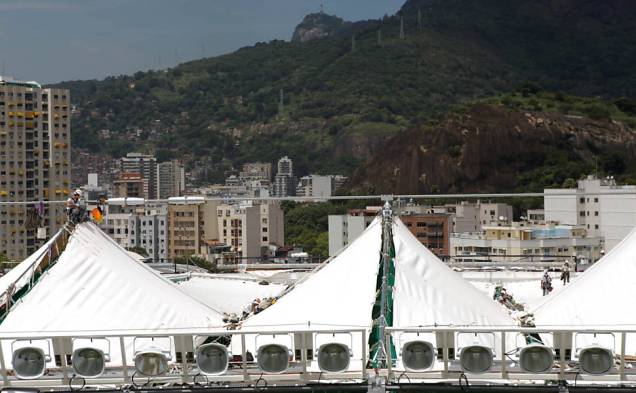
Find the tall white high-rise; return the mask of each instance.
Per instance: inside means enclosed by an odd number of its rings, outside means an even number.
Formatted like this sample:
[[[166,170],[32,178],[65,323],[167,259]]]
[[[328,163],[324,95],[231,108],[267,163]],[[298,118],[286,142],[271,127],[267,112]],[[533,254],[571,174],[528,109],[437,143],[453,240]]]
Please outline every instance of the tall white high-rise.
[[[70,95],[67,89],[44,89],[36,82],[19,81],[0,76],[0,202],[51,201],[65,201],[71,192],[70,145]],[[66,220],[64,203],[35,205],[0,205],[0,253],[4,253],[10,260],[21,260],[38,248],[37,229],[46,227],[49,235],[60,228]]]
[[[294,195],[295,191],[295,185],[293,173],[293,163],[291,159],[285,156],[278,160],[277,173],[274,180],[273,189],[273,195],[279,197],[283,197],[290,196]]]

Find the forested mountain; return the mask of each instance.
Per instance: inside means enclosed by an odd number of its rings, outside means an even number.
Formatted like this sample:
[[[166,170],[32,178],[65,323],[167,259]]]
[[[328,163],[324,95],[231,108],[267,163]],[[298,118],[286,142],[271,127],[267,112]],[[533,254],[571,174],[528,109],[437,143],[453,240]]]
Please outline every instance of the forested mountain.
[[[73,148],[117,156],[133,150],[156,152],[160,158],[181,157],[191,169],[206,167],[204,181],[222,180],[224,170],[243,162],[256,160],[273,161],[284,154],[292,157],[299,175],[311,172],[352,173],[392,137],[405,138],[404,131],[429,121],[462,104],[535,85],[551,91],[586,96],[602,96],[611,102],[621,96],[633,96],[636,80],[636,2],[625,0],[590,1],[582,0],[408,0],[398,14],[380,20],[350,23],[322,15],[305,18],[295,33],[298,38],[308,31],[327,29],[329,34],[315,33],[311,39],[259,43],[227,55],[185,63],[171,69],[108,78],[101,81],[75,81],[58,84],[71,89],[76,110],[73,120]]]

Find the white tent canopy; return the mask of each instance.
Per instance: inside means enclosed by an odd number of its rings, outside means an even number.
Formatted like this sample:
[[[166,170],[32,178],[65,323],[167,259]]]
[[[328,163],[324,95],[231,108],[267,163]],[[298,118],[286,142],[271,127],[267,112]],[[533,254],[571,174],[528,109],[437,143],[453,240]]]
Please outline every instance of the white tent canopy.
[[[503,327],[517,325],[502,306],[487,297],[471,284],[451,269],[420,242],[398,218],[392,227],[395,250],[394,322],[394,327],[447,326]],[[462,335],[459,339],[459,344],[472,344],[475,340],[484,345],[490,345],[499,355],[501,348],[500,334]],[[510,350],[515,349],[516,341],[510,336],[505,349]],[[429,334],[428,339],[434,343],[434,336]]]
[[[152,269],[136,260],[92,223],[85,223],[77,226],[70,238],[66,248],[57,261],[39,280],[33,288],[16,303],[0,326],[0,332],[6,336],[28,333],[47,333],[90,334],[94,332],[105,332],[138,331],[161,334],[196,328],[220,329],[224,325],[220,313],[182,291],[179,287],[155,273]],[[111,356],[115,362],[119,355]]]
[[[61,229],[48,241],[36,251],[12,269],[6,274],[0,278],[0,304],[4,304],[7,300],[7,290],[13,285],[14,293],[25,285],[30,281],[37,263],[46,255],[64,229]]]
[[[178,287],[191,296],[203,302],[214,309],[229,314],[234,313],[240,316],[245,309],[250,306],[255,299],[260,298],[276,297],[285,290],[286,286],[278,284],[260,285],[262,279],[258,280],[243,278],[224,278],[225,275],[214,275],[203,273],[192,273],[189,279],[177,282]]]
[[[376,298],[376,285],[380,262],[382,224],[379,218],[372,222],[362,235],[326,266],[298,285],[271,307],[246,321],[243,328],[251,329],[268,327],[273,331],[295,329],[335,329],[344,327],[372,329],[372,308]],[[396,254],[395,262],[394,311],[393,327],[411,327],[441,325],[470,326],[515,326],[514,322],[503,307],[490,300],[441,261],[421,244],[399,220],[395,219],[393,226],[393,238]],[[478,337],[470,336],[470,343],[477,341],[485,345],[491,345],[495,351],[499,351],[501,339],[490,333],[487,338],[483,334]],[[361,347],[359,340],[353,340],[353,357],[360,356]],[[508,349],[514,349],[514,340],[510,339],[507,345]],[[428,337],[433,343],[435,337]]]
[[[592,329],[634,329],[636,325],[636,315],[633,311],[633,302],[636,297],[636,227],[615,247],[603,258],[587,270],[559,292],[546,297],[533,311],[535,315],[535,322],[538,327],[544,326],[559,327],[583,327]],[[628,335],[626,342],[626,350],[628,354],[636,354],[636,335]],[[584,345],[591,344],[594,340],[589,338],[577,340],[578,345]],[[615,351],[619,351],[619,341],[617,337],[614,344],[614,340],[610,340],[614,346]]]

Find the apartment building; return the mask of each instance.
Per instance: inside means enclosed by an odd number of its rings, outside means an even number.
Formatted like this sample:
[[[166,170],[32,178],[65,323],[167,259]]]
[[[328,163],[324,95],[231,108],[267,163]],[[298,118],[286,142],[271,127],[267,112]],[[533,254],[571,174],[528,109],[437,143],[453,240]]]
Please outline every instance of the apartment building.
[[[309,175],[300,178],[296,189],[296,195],[304,197],[314,197],[318,199],[329,197],[334,193],[334,177],[332,176]]]
[[[188,196],[183,197],[174,197],[169,199],[168,206],[168,256],[170,260],[179,257],[194,255],[206,255],[208,242],[217,242],[219,238],[218,222],[217,217],[217,208],[218,202],[212,201],[207,201],[202,197],[198,196],[194,197]]]
[[[184,167],[177,159],[157,164],[157,197],[160,199],[166,199],[172,197],[182,196],[185,191],[185,174]]]
[[[441,257],[450,255],[450,235],[452,223],[452,215],[447,213],[429,213],[425,214],[402,215],[400,218],[404,224],[415,237],[433,253]]]
[[[245,204],[225,204],[217,206],[217,211],[219,242],[231,246],[231,250],[245,260],[253,259],[255,261],[261,257],[261,235],[262,231],[261,226],[261,211],[259,205]]]
[[[140,198],[145,198],[146,192],[145,190],[146,184],[142,175],[138,173],[121,173],[118,179],[113,181],[113,196],[123,198],[127,197]]]
[[[126,157],[122,157],[120,161],[120,173],[136,173],[141,175],[143,180],[143,189],[144,193],[143,197],[147,199],[157,199],[157,186],[158,182],[157,171],[157,162],[154,156],[134,152],[132,153],[128,153]]]
[[[277,173],[274,179],[273,188],[273,195],[279,197],[293,196],[295,193],[295,181],[293,173],[293,161],[286,156],[279,159],[277,167]]]
[[[275,203],[265,203],[258,205],[260,212],[260,238],[261,254],[265,256],[270,246],[275,247],[279,247],[284,246],[284,214],[279,204]]]
[[[0,202],[51,201],[65,201],[71,192],[70,145],[70,91],[63,89],[44,89],[36,82],[19,81],[0,76]],[[34,206],[16,205],[0,205],[0,252],[4,253],[10,260],[21,260],[36,250],[42,240],[37,238],[38,228],[46,228],[49,236],[60,228],[66,220],[64,203],[45,204],[43,211],[37,211]]]
[[[579,181],[576,189],[544,189],[544,215],[546,221],[555,221],[564,224],[585,226],[590,236],[604,238],[605,252],[609,252],[616,245],[636,226],[636,186],[630,185],[617,185],[613,178],[600,179],[592,175]]]
[[[329,252],[329,256],[333,256],[340,250],[352,242],[365,230],[378,214],[380,207],[370,207],[366,209],[352,209],[345,215],[328,215]]]
[[[602,254],[603,238],[590,236],[587,230],[584,226],[545,224],[529,224],[525,222],[518,223],[514,222],[507,226],[485,226],[483,233],[455,233],[451,235],[450,244],[451,256],[472,257],[477,258],[488,256],[490,260],[501,261],[508,261],[512,258],[527,261],[524,256],[538,256],[545,259],[553,259],[557,256],[571,258],[576,257],[579,261],[588,262],[596,261]]]
[[[125,248],[141,247],[145,250],[150,260],[154,262],[168,262],[168,229],[167,208],[166,204],[158,204],[146,203],[142,198],[111,198],[106,206],[106,213],[101,225],[105,232],[111,236],[118,244]]]

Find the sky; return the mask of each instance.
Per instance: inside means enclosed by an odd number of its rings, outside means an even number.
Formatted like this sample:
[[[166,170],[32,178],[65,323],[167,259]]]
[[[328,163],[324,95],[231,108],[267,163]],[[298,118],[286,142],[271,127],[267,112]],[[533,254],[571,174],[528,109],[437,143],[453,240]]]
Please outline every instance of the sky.
[[[232,52],[241,47],[275,39],[290,40],[295,27],[307,13],[320,11],[321,0],[0,0],[0,74],[24,80],[36,80],[42,83],[51,83],[68,80],[103,78],[110,75],[130,74],[136,71],[171,67],[185,61]],[[351,21],[378,18],[386,14],[394,14],[405,0],[324,0],[325,11]]]

